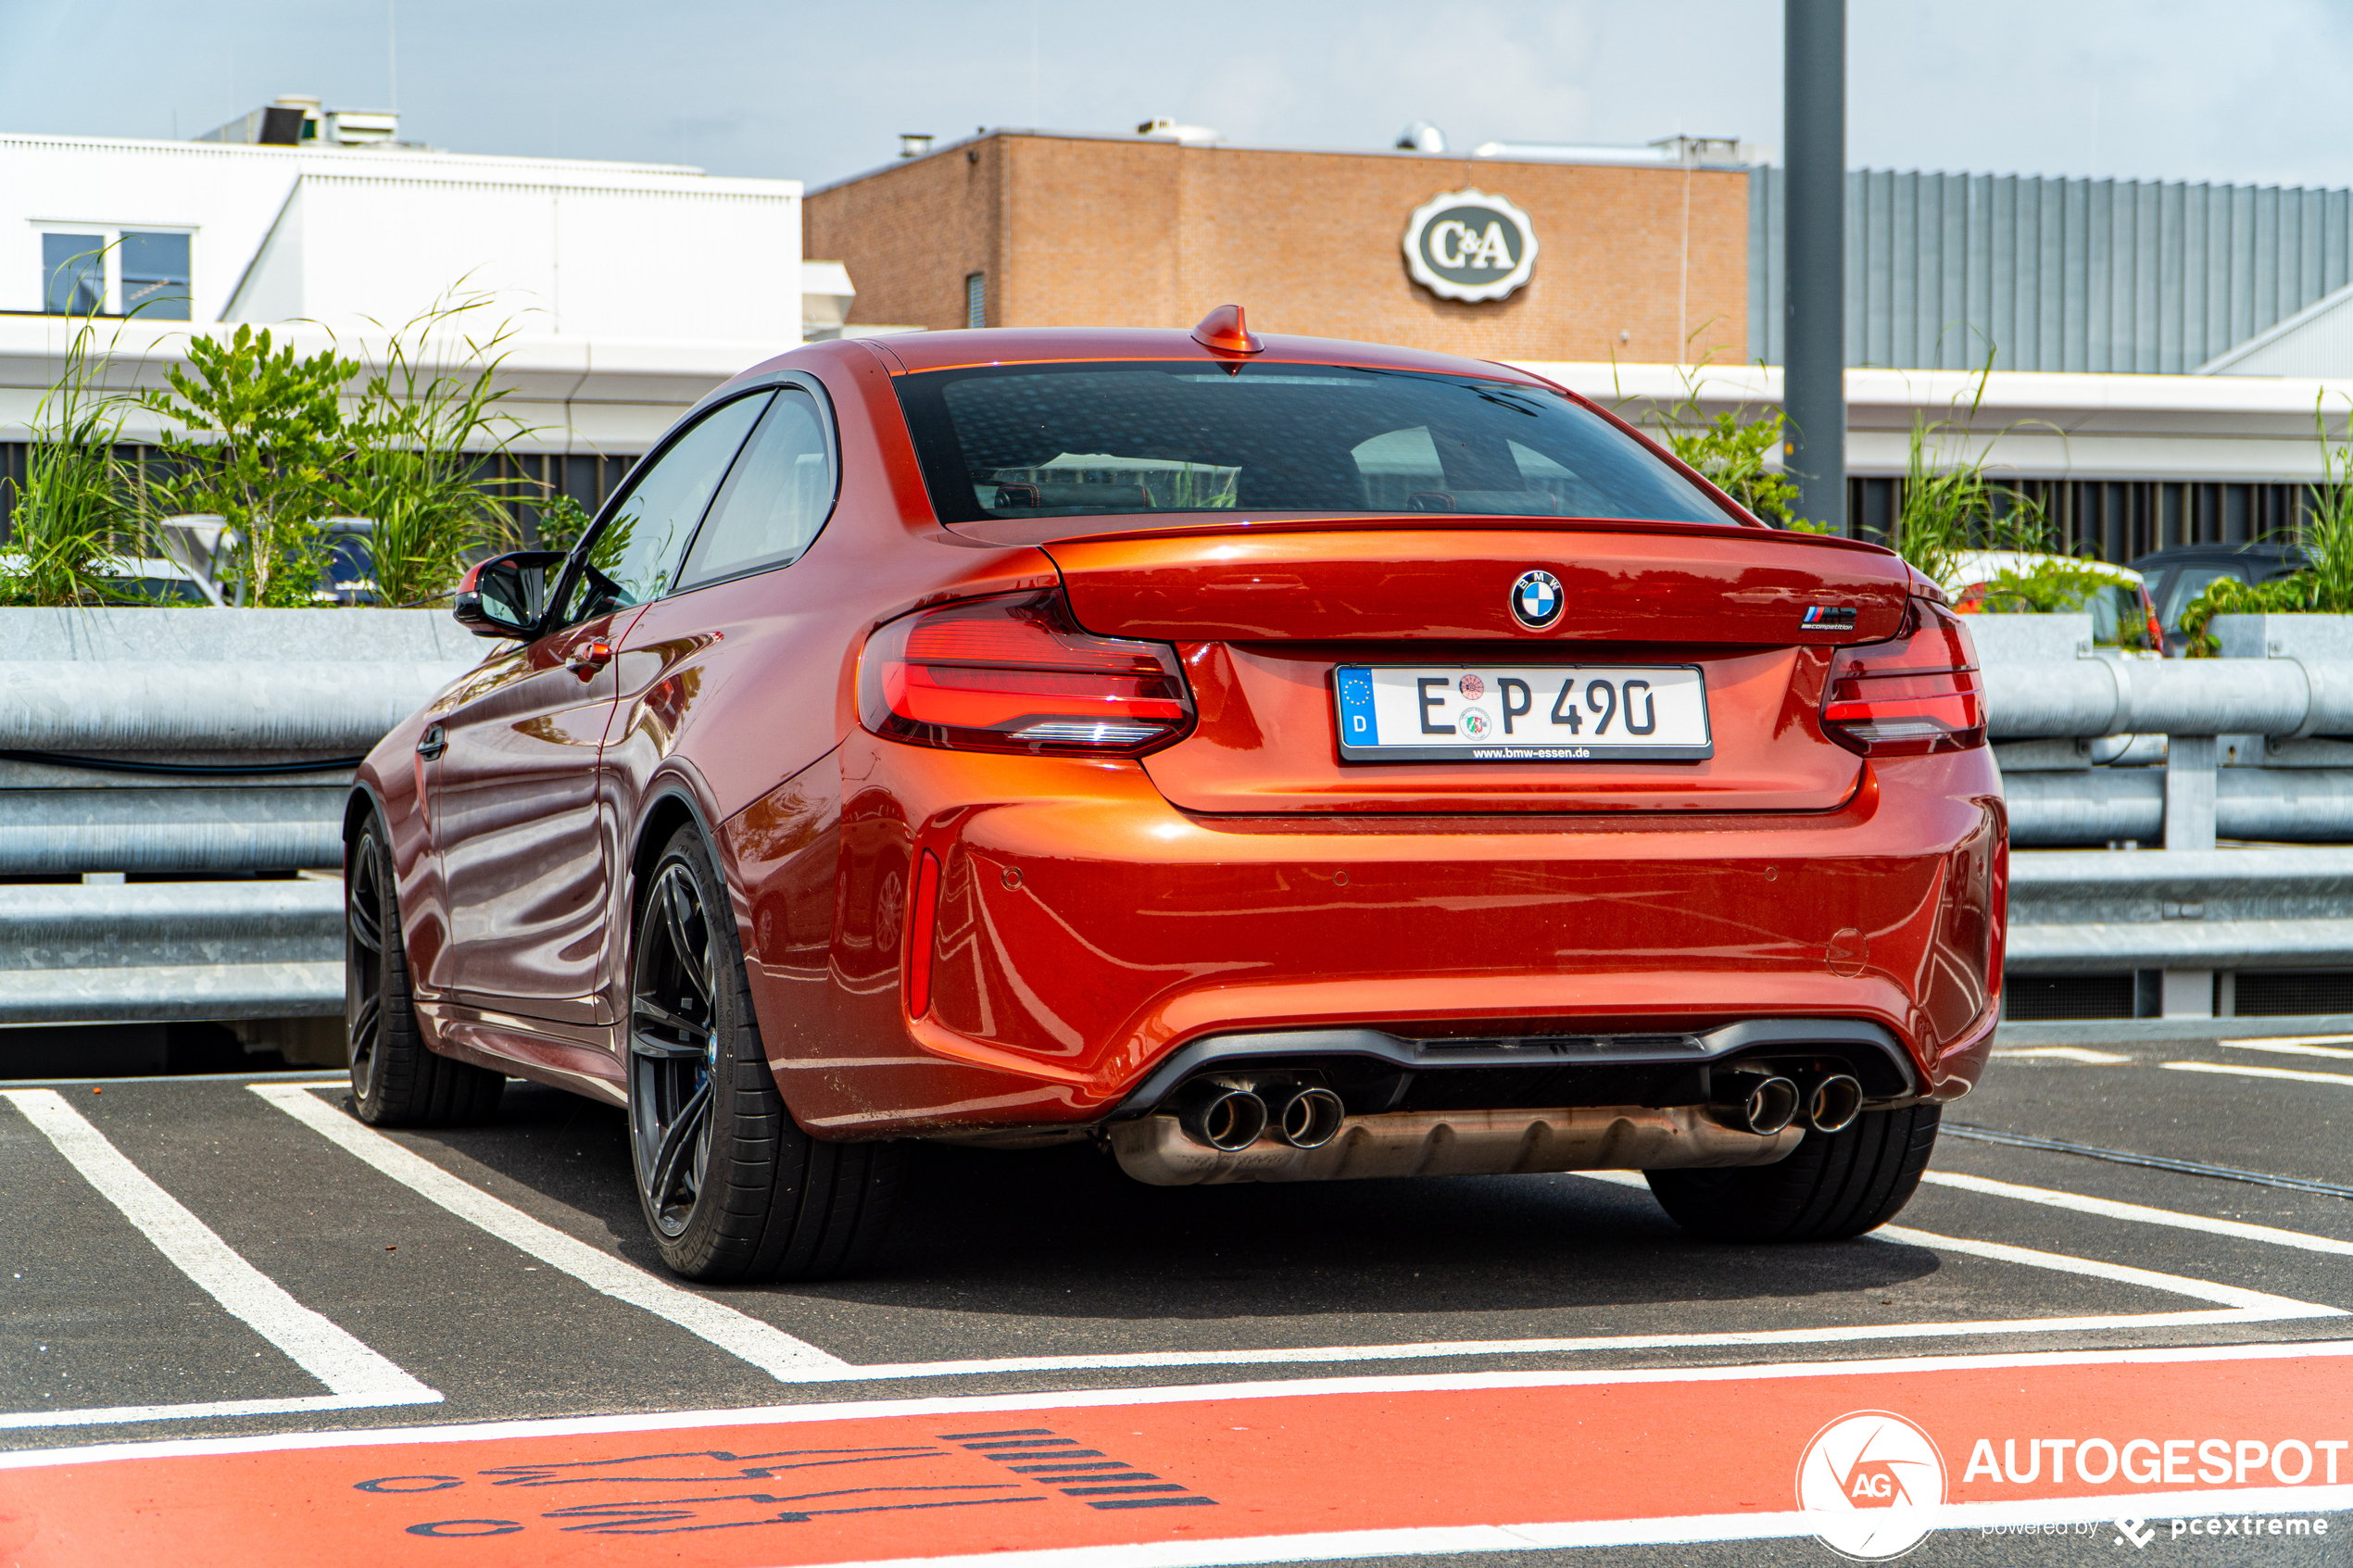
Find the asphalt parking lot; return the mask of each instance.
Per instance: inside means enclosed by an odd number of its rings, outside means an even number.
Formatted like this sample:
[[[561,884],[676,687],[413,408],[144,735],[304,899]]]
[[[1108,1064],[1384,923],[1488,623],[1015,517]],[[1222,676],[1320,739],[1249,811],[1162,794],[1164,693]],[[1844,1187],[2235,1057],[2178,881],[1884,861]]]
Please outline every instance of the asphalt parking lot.
[[[692,1290],[661,1273],[638,1217],[619,1112],[518,1082],[494,1126],[381,1135],[349,1118],[343,1086],[322,1078],[129,1080],[6,1085],[0,1112],[0,1562],[49,1562],[19,1488],[106,1469],[127,1443],[157,1455],[316,1452],[291,1434],[482,1430],[503,1440],[569,1433],[608,1461],[619,1434],[746,1421],[923,1421],[925,1452],[1090,1442],[1074,1411],[1126,1424],[1148,1460],[1089,1448],[1066,1495],[1095,1510],[1068,1534],[976,1538],[973,1550],[1049,1544],[1082,1562],[1147,1562],[1087,1529],[1131,1526],[1234,1534],[1233,1500],[1257,1466],[1295,1469],[1281,1499],[1248,1508],[1256,1534],[1370,1528],[1390,1516],[1380,1411],[1365,1411],[1290,1458],[1177,1461],[1272,1399],[1553,1399],[1558,1412],[1674,1393],[1612,1450],[1632,1477],[1705,1466],[1761,1438],[1742,1398],[1803,1388],[1842,1409],[1872,1408],[1870,1378],[1987,1377],[2028,1401],[2050,1388],[2057,1431],[2117,1399],[2146,1425],[2171,1394],[2068,1379],[2163,1374],[2221,1391],[2268,1369],[2353,1392],[2334,1351],[2353,1306],[2353,1041],[2109,1043],[2012,1051],[1948,1117],[1930,1181],[1894,1229],[1842,1245],[1745,1249],[1689,1240],[1627,1180],[1572,1175],[1166,1190],[1136,1185],[1093,1150],[928,1151],[879,1269],[829,1285]],[[683,1539],[739,1562],[936,1556],[963,1525],[937,1513],[912,1551],[884,1533],[836,1537],[751,1516],[633,1541],[608,1519],[562,1525],[597,1562],[666,1555]],[[1914,1562],[2074,1562],[2194,1550],[2215,1561],[2353,1562],[2353,1514],[2328,1511],[2334,1537],[2123,1542],[2113,1529],[2028,1537],[1942,1530]],[[1612,1543],[1604,1534],[1509,1541],[1496,1562],[1831,1562],[1812,1539]],[[1545,1472],[1510,1458],[1527,1415],[1479,1405],[1444,1413],[1482,1428],[1414,1426],[1426,1457],[1486,1455],[1468,1489]],[[445,1524],[522,1546],[528,1510],[506,1503],[397,1525],[404,1549]],[[1052,1499],[994,1478],[925,1485],[925,1508]],[[1483,1537],[1390,1535],[1361,1553],[1479,1562]],[[2237,1172],[2260,1182],[2033,1146],[2032,1139]],[[1189,1412],[1187,1435],[1148,1431],[1141,1411]],[[435,1477],[465,1467],[440,1460],[391,1466]],[[1789,1509],[1788,1493],[1723,1505]]]

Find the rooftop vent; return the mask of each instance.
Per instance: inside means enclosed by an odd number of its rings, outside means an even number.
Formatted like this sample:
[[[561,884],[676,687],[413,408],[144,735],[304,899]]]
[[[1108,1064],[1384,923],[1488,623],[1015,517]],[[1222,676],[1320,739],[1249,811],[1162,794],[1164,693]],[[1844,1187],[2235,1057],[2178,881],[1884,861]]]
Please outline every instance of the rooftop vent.
[[[1394,144],[1399,150],[1410,150],[1428,154],[1445,154],[1448,149],[1445,136],[1441,129],[1426,119],[1418,119],[1410,123],[1400,132]]]
[[[1213,145],[1222,139],[1217,132],[1210,128],[1178,123],[1165,118],[1156,118],[1137,125],[1137,133],[1142,137],[1172,141],[1187,145]]]
[[[1472,149],[1472,157],[1521,161],[1709,168],[1743,167],[1769,160],[1769,150],[1730,137],[1703,137],[1676,135],[1638,145],[1486,142]]]
[[[396,113],[343,109],[325,111],[319,96],[281,94],[271,106],[251,111],[195,138],[199,142],[254,145],[341,147],[396,144],[398,137],[398,117]]]

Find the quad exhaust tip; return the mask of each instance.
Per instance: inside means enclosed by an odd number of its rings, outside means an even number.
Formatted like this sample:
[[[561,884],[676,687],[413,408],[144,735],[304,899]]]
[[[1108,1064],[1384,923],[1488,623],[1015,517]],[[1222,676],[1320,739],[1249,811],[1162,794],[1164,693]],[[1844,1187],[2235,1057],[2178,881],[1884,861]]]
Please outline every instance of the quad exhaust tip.
[[[1179,1126],[1195,1142],[1220,1152],[1234,1153],[1249,1148],[1271,1132],[1277,1140],[1295,1149],[1313,1150],[1330,1143],[1341,1131],[1347,1114],[1340,1096],[1322,1086],[1295,1085],[1270,1085],[1261,1090],[1211,1080],[1195,1085],[1183,1096],[1178,1108]]]
[[[1777,1074],[1755,1079],[1745,1097],[1732,1110],[1731,1121],[1740,1129],[1765,1135],[1776,1135],[1787,1128],[1796,1117],[1801,1108],[1801,1094],[1794,1081]]]
[[[1185,1097],[1177,1116],[1182,1129],[1196,1142],[1222,1152],[1238,1152],[1250,1147],[1266,1131],[1270,1117],[1266,1102],[1252,1090],[1212,1082],[1199,1085]]]
[[[1816,1132],[1830,1134],[1843,1130],[1855,1121],[1862,1110],[1864,1096],[1859,1081],[1850,1074],[1837,1073],[1823,1077],[1812,1085],[1806,1098],[1805,1115],[1807,1125]]]
[[[1333,1091],[1320,1087],[1311,1086],[1298,1089],[1283,1100],[1273,1121],[1277,1135],[1290,1147],[1302,1150],[1318,1148],[1330,1142],[1339,1134],[1346,1116],[1344,1102]]]

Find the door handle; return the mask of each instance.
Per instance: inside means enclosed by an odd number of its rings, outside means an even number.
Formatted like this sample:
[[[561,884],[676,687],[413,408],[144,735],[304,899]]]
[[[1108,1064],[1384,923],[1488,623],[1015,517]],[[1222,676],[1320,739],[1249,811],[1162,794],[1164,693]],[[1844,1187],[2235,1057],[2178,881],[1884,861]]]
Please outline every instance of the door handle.
[[[447,743],[444,726],[436,722],[426,729],[415,746],[416,756],[431,761],[439,759],[446,749]]]
[[[567,660],[566,668],[586,679],[604,667],[613,657],[612,646],[603,638],[595,638],[586,644]]]

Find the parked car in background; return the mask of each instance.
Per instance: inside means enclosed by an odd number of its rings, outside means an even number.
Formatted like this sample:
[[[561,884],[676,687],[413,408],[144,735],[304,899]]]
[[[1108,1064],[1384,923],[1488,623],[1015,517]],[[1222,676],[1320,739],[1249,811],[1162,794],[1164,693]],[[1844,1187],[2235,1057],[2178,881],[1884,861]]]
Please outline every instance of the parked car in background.
[[[2007,831],[1970,637],[1937,586],[1878,545],[1768,528],[1606,410],[1515,367],[1358,343],[1254,336],[1233,307],[1186,331],[994,330],[807,344],[709,395],[641,464],[570,552],[513,552],[473,568],[454,614],[498,646],[373,749],[346,808],[348,1022],[356,1114],[385,1125],[489,1116],[511,1073],[624,1107],[642,1213],[668,1266],[704,1280],[839,1273],[873,1255],[915,1139],[1016,1149],[1088,1141],[1152,1185],[1633,1168],[1686,1229],[1750,1244],[1855,1236],[1903,1208],[1932,1151],[1942,1108],[1978,1080],[1998,1017]]]
[[[183,563],[163,557],[113,557],[100,558],[92,564],[103,590],[125,603],[218,608],[222,602],[209,579]],[[22,554],[0,552],[0,571],[22,571],[27,563]]]
[[[2187,645],[2179,624],[2183,611],[2214,582],[2226,577],[2252,584],[2290,575],[2311,565],[2310,558],[2300,546],[2282,541],[2257,541],[2236,546],[2219,544],[2173,546],[2137,558],[2130,565],[2146,579],[2169,654],[2179,655]]]
[[[324,552],[321,595],[339,605],[376,606],[383,601],[374,580],[370,547],[374,523],[363,518],[333,518],[323,525]]]
[[[339,517],[322,521],[320,583],[314,596],[319,604],[373,606],[380,603],[368,546],[375,525],[368,519]],[[176,556],[175,569],[199,583],[211,603],[225,602],[219,587],[219,575],[241,537],[216,514],[185,514],[164,519],[158,531],[162,546]]]
[[[2002,608],[1997,584],[2005,574],[2022,579],[2039,569],[2061,568],[2101,580],[2081,599],[2080,609],[2092,614],[2094,644],[2160,658],[2162,641],[2155,608],[2142,574],[2134,570],[2086,558],[2032,552],[1976,551],[1960,557],[1945,585],[1959,614],[1988,613],[1990,595],[1995,611]]]

